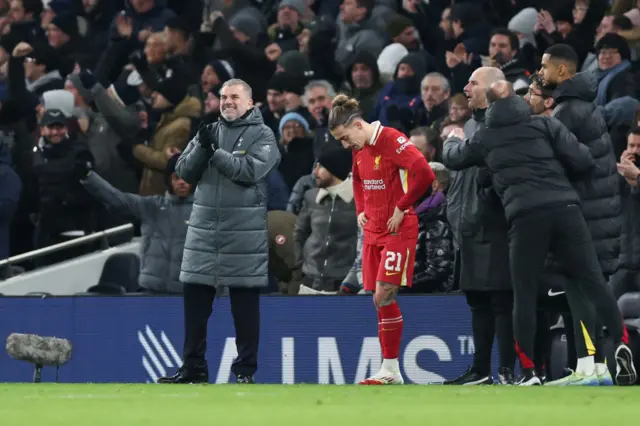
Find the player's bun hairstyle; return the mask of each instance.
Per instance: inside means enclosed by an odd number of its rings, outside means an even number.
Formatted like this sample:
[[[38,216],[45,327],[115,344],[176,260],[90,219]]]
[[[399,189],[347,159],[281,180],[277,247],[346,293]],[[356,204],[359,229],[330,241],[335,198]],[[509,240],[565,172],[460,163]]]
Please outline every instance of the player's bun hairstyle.
[[[359,103],[356,99],[350,97],[344,94],[338,94],[333,100],[331,110],[329,116],[329,129],[333,130],[340,126],[347,126],[356,118],[362,118],[363,113],[360,108]]]

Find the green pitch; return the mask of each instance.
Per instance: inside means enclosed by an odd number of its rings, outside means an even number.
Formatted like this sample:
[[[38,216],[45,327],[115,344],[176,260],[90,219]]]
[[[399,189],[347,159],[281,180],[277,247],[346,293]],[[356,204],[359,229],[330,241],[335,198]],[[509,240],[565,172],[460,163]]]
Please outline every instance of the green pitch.
[[[456,426],[505,425],[600,425],[623,426],[640,424],[640,388],[521,388],[494,386],[465,388],[459,387],[425,386],[376,387],[299,385],[211,385],[207,386],[63,384],[0,384],[0,426],[46,426],[193,426],[204,425],[236,426],[336,426],[381,425],[385,426],[434,425]]]

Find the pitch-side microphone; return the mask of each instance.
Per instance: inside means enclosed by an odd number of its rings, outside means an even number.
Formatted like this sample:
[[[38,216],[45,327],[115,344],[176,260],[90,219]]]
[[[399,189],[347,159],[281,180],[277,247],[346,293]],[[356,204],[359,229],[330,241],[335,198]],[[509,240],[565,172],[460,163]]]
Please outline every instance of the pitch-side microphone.
[[[35,365],[34,380],[35,384],[41,382],[42,367],[47,366],[56,366],[56,382],[58,382],[59,367],[65,364],[71,359],[72,351],[72,345],[69,340],[52,337],[44,337],[32,334],[23,334],[13,333],[7,337],[5,349],[8,355],[15,359],[29,362]]]

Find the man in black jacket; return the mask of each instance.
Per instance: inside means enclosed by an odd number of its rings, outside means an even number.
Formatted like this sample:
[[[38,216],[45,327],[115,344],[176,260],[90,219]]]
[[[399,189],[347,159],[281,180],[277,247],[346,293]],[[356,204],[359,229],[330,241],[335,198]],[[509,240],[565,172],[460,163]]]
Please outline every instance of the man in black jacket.
[[[510,227],[509,233],[510,267],[514,292],[514,333],[522,367],[522,376],[517,383],[526,386],[542,384],[533,369],[536,304],[539,277],[547,254],[550,250],[563,260],[574,285],[565,289],[581,302],[573,306],[577,316],[589,305],[589,296],[597,296],[597,291],[605,285],[588,229],[579,207],[580,199],[568,180],[567,174],[583,174],[593,168],[593,160],[587,147],[578,143],[577,139],[558,120],[533,116],[525,101],[516,96],[510,83],[503,81],[492,84],[486,98],[491,104],[486,115],[486,128],[475,133],[472,139],[456,145],[455,168],[486,164],[492,173],[493,187],[501,199]],[[593,373],[588,379],[598,384],[598,378]],[[457,128],[453,133],[462,132]]]
[[[576,52],[569,45],[557,44],[547,49],[543,55],[540,73],[546,87],[552,89],[555,106],[553,116],[563,123],[580,142],[588,147],[596,165],[591,174],[572,178],[572,183],[581,199],[583,214],[592,237],[603,275],[607,277],[616,271],[618,264],[621,207],[616,162],[606,123],[600,111],[594,103],[597,92],[597,81],[591,73],[576,74],[578,59]],[[633,384],[636,380],[636,371],[629,367],[633,365],[632,354],[626,345],[628,338],[618,307],[611,291],[603,291],[601,296],[591,300],[594,305],[591,314],[582,318],[573,318],[573,324],[575,332],[578,361],[576,370],[589,375],[594,368],[597,374],[604,377],[608,372],[604,362],[605,354],[603,350],[597,350],[592,343],[598,316],[606,326],[617,347],[615,355],[617,365],[616,380],[619,385]],[[558,275],[566,277],[565,265],[554,263],[548,266]],[[581,380],[575,373],[563,380],[562,384]],[[571,285],[565,279],[565,286]]]
[[[492,384],[491,367],[491,356],[494,336],[497,337],[500,358],[498,379],[501,384],[513,384],[513,369],[516,357],[513,338],[512,310],[513,298],[508,259],[508,228],[503,208],[497,196],[491,187],[490,174],[486,167],[471,167],[453,173],[447,196],[447,218],[454,235],[455,257],[455,270],[459,270],[459,289],[464,292],[472,314],[472,325],[475,348],[473,366],[458,378],[444,383],[454,385],[469,385]],[[486,90],[491,84],[506,77],[498,68],[482,67],[473,72],[464,90],[474,115],[464,126],[464,135],[469,138],[479,129],[484,127],[484,115],[487,107]],[[451,170],[456,170],[449,165],[456,160],[450,149],[463,140],[455,138],[446,144],[443,154],[443,163]]]

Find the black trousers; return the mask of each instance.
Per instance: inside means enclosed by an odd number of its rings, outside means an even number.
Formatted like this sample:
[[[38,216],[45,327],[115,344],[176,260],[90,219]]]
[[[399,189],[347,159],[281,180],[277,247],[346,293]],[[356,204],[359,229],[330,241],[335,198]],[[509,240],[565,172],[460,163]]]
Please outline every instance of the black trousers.
[[[514,347],[512,322],[513,296],[512,291],[467,291],[465,294],[467,302],[471,309],[472,317],[472,326],[475,348],[473,364],[474,369],[481,375],[489,375],[491,371],[491,359],[494,336],[496,336],[498,344],[500,367],[514,368],[516,355]]]
[[[233,362],[231,370],[236,375],[252,376],[256,373],[258,356],[260,321],[260,288],[230,288],[229,293],[231,308],[236,334],[237,357]],[[184,365],[186,369],[208,369],[205,357],[208,320],[211,314],[216,291],[214,287],[205,285],[184,283],[184,309],[185,337],[183,353]]]
[[[618,343],[622,336],[622,325],[620,313],[615,300],[606,285],[589,231],[579,206],[569,205],[536,210],[512,220],[510,231],[510,263],[514,293],[514,332],[522,366],[526,368],[534,368],[534,342],[536,331],[536,313],[539,282],[547,255],[550,251],[564,266],[568,279],[566,283],[566,296],[573,315],[574,333],[587,343],[577,349],[577,357],[595,354],[594,339],[597,319],[599,315]]]

